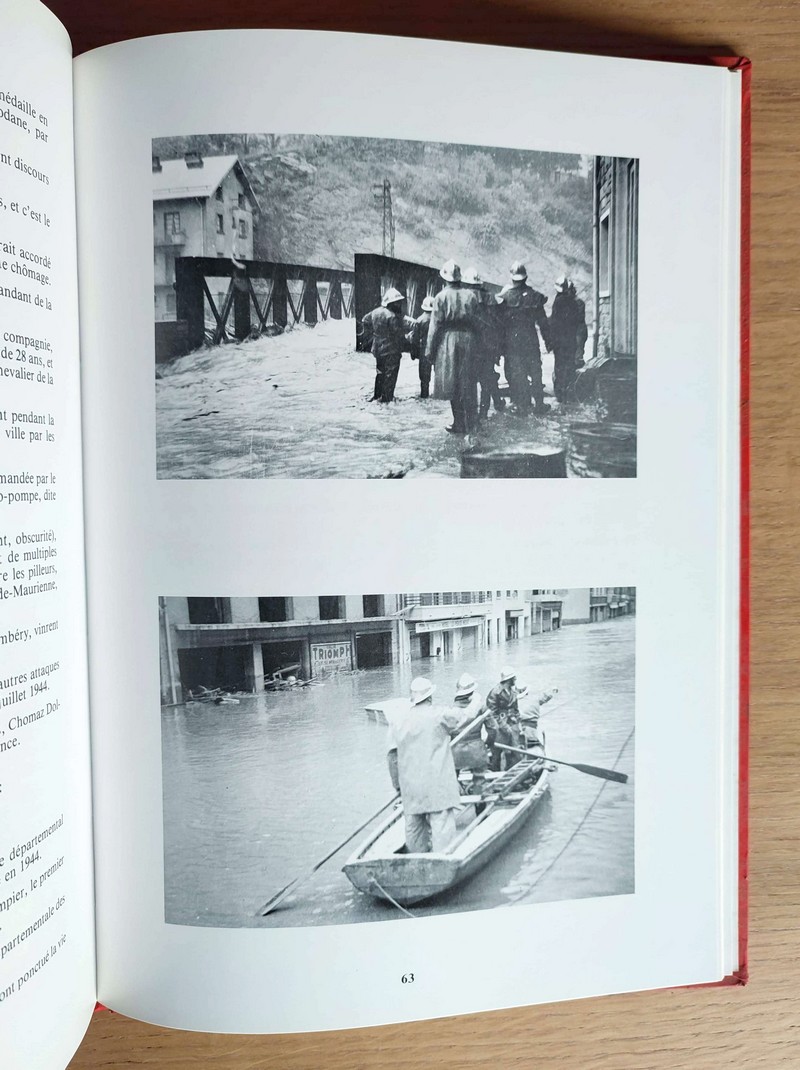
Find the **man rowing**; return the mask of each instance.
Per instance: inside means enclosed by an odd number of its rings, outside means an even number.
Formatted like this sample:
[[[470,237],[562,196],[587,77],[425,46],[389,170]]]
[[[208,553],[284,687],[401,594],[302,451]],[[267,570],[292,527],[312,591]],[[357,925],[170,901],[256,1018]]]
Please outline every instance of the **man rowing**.
[[[419,677],[411,682],[409,707],[392,720],[389,731],[388,765],[393,785],[400,792],[404,815],[407,851],[414,853],[442,852],[454,838],[456,833],[455,812],[460,803],[460,793],[450,740],[464,720],[454,709],[433,704],[434,685],[427,678]]]

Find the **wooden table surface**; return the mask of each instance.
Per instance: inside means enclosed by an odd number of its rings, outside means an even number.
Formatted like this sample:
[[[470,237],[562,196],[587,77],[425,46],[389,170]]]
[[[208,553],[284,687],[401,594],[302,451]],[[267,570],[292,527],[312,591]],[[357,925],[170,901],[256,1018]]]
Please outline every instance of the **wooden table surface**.
[[[658,55],[725,50],[753,60],[752,377],[753,515],[751,765],[750,984],[744,987],[652,992],[376,1029],[293,1036],[247,1037],[181,1033],[135,1022],[107,1012],[98,1014],[71,1065],[72,1070],[151,1067],[169,1070],[206,1066],[237,1070],[427,1068],[517,1067],[702,1070],[744,1063],[750,1068],[800,1067],[800,862],[796,843],[800,812],[800,747],[797,730],[799,625],[797,604],[797,477],[800,436],[794,424],[800,389],[790,363],[800,324],[798,218],[800,214],[800,6],[786,0],[674,0],[667,3],[627,0],[601,5],[591,0],[460,0],[367,5],[345,0],[316,0],[301,6],[294,0],[229,0],[213,8],[196,0],[140,0],[110,4],[101,0],[48,0],[71,32],[76,51],[147,33],[228,26],[278,26],[373,31],[614,54]],[[688,271],[682,285],[703,285]],[[480,983],[480,968],[465,982]]]

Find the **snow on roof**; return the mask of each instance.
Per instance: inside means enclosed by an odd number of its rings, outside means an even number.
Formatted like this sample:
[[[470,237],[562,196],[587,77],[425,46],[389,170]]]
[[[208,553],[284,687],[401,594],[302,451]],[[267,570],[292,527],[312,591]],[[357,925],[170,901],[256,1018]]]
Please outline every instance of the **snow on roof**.
[[[208,198],[214,193],[231,169],[238,166],[239,175],[257,210],[261,210],[237,155],[203,156],[203,167],[187,167],[184,157],[160,161],[161,171],[153,171],[153,199],[157,201],[193,198]]]

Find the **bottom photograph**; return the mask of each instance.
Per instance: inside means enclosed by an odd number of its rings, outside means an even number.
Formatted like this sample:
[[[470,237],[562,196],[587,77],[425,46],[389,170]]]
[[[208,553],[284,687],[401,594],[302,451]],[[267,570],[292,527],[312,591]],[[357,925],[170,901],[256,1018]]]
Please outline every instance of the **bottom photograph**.
[[[172,924],[223,927],[292,927],[360,923],[634,893],[635,587],[600,587],[390,594],[159,598],[159,615],[164,837],[165,921]]]

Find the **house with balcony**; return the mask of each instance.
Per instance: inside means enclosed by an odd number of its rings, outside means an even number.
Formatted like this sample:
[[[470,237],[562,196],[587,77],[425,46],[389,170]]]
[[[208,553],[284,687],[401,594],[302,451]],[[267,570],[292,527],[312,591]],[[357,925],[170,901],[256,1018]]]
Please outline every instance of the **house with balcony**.
[[[529,590],[485,590],[479,591],[406,594],[402,596],[402,648],[409,659],[441,656],[457,658],[471,651],[503,644],[508,641],[528,636],[542,630]]]
[[[196,256],[248,260],[253,258],[254,226],[260,207],[238,155],[206,156],[196,152],[189,152],[177,159],[164,159],[154,156],[152,162],[153,202],[154,296],[156,324],[176,321],[175,262],[177,257]]]

